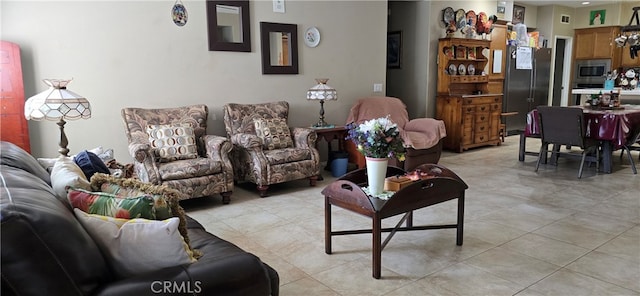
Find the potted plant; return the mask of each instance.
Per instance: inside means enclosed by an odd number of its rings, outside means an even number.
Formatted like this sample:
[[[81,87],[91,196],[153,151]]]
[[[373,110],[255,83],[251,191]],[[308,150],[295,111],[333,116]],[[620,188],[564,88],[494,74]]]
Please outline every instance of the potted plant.
[[[395,157],[402,161],[404,160],[404,149],[403,141],[400,135],[400,131],[395,123],[390,120],[388,116],[365,121],[359,124],[351,123],[347,125],[348,133],[346,140],[350,140],[354,142],[359,152],[365,156],[366,162],[368,181],[368,189],[370,194],[374,196],[382,193],[389,157]]]

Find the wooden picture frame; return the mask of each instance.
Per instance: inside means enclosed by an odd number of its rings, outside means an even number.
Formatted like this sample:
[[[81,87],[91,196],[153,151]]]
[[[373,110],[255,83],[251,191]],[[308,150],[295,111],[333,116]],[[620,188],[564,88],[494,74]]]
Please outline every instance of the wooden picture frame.
[[[249,0],[226,0],[220,1],[206,0],[206,8],[209,51],[226,51],[251,52],[250,23]]]
[[[525,17],[525,7],[517,5],[514,5],[513,8],[512,24],[524,23]]]
[[[260,22],[260,33],[262,57],[262,74],[299,74],[298,63],[298,37],[296,24],[273,23],[267,22]]]
[[[455,46],[455,58],[458,59],[467,59],[467,47],[463,46]]]
[[[392,32],[388,32],[387,39],[387,69],[400,69],[402,64],[402,31],[394,31]]]

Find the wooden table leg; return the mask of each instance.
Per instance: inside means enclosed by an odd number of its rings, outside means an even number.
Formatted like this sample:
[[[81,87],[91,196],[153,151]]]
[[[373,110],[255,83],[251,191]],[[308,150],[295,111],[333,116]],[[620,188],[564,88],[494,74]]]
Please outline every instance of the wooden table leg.
[[[407,216],[406,223],[406,227],[412,227],[413,225],[413,211],[409,211]]]
[[[382,253],[381,244],[381,220],[378,215],[374,215],[373,220],[372,236],[373,240],[372,252],[373,258],[373,277],[376,279],[380,279],[381,275],[381,251]]]
[[[464,192],[462,192],[460,197],[458,198],[457,229],[456,240],[456,244],[460,246],[461,245],[463,244],[463,238],[464,216],[464,207],[465,199]]]
[[[331,205],[329,202],[329,197],[325,196],[325,253],[327,254],[331,254],[332,252],[332,246],[331,227]]]
[[[608,174],[612,172],[612,155],[613,151],[612,146],[612,142],[610,141],[602,141],[602,156],[601,154],[602,160],[601,166],[603,172]]]

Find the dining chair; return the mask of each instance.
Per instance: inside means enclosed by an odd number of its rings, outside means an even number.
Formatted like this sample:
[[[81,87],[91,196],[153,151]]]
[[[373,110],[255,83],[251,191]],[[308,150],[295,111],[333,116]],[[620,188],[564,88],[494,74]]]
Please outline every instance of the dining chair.
[[[579,156],[574,153],[560,151],[560,146],[578,147],[582,149],[580,156],[581,162],[577,178],[581,178],[585,161],[595,161],[598,170],[600,157],[599,148],[599,142],[585,136],[585,130],[584,115],[582,109],[571,107],[545,106],[537,106],[540,125],[541,143],[540,154],[537,162],[535,171],[537,172],[540,164],[548,154],[548,145],[553,143],[552,159],[552,163],[557,164],[557,160],[558,156]],[[595,151],[596,156],[589,155]]]
[[[625,151],[627,152],[628,158],[632,168],[633,173],[637,175],[637,170],[635,166],[635,163],[631,154],[631,151],[640,151],[640,127],[636,127],[630,134],[631,135],[623,146],[621,150],[620,159],[621,161]],[[640,155],[639,158],[640,161]]]

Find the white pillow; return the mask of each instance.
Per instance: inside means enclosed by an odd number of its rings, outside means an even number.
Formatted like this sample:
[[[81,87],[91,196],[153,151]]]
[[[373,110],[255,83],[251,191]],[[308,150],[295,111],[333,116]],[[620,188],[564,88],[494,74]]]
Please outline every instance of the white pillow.
[[[51,173],[52,171],[53,166],[54,166],[57,159],[58,158],[37,158],[37,160],[42,167],[46,169],[48,173]]]
[[[84,173],[80,167],[70,157],[60,156],[56,161],[51,172],[51,181],[53,190],[58,196],[60,198],[66,199],[68,187],[72,187],[91,191],[91,186]]]
[[[121,278],[169,267],[192,263],[196,260],[183,238],[178,231],[179,219],[175,217],[164,220],[131,219],[131,220],[88,214],[74,207],[75,215],[103,252],[108,258],[113,268]]]

